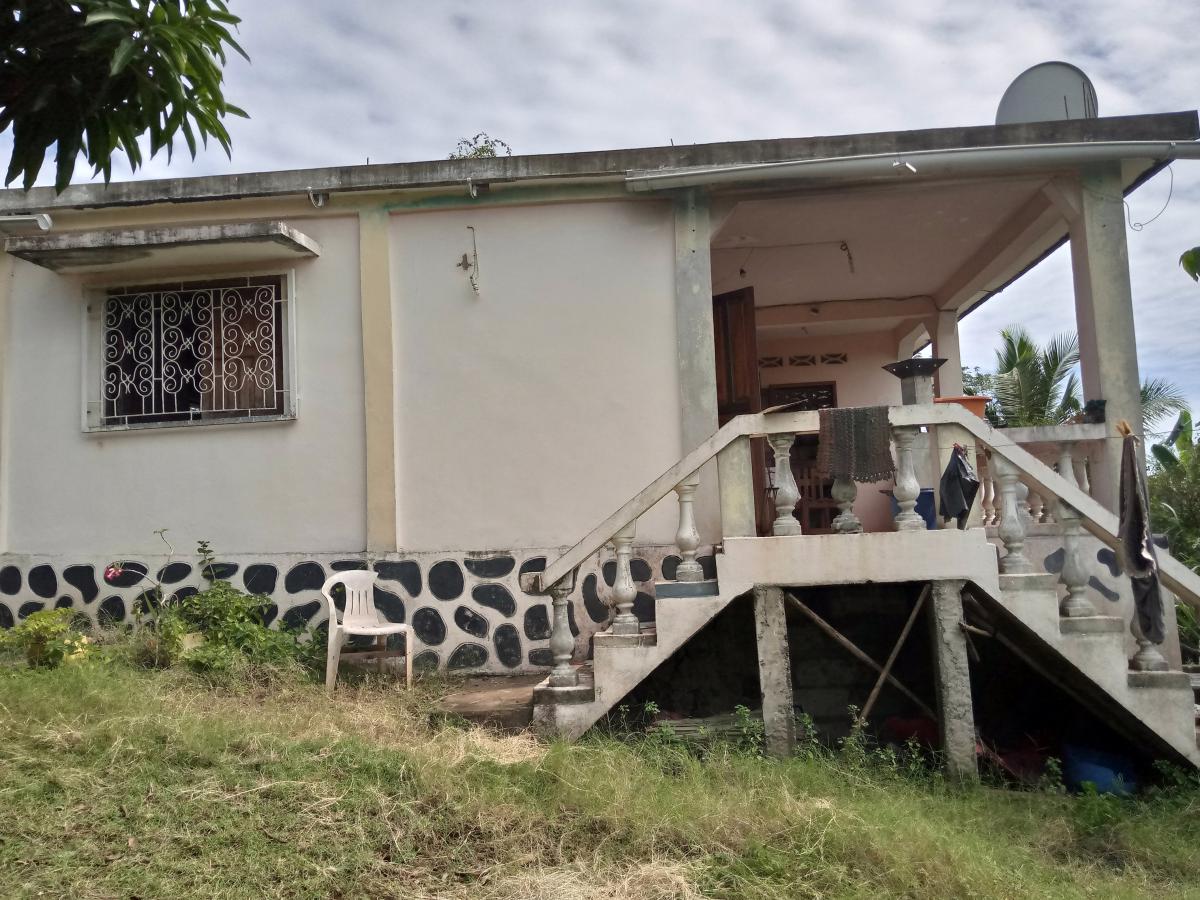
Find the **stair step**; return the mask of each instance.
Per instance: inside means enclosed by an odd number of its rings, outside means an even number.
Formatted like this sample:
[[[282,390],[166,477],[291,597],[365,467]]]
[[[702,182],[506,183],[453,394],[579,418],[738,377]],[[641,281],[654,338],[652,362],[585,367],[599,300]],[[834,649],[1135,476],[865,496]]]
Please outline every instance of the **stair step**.
[[[1191,689],[1191,680],[1187,673],[1176,671],[1129,671],[1128,676],[1129,687],[1144,688]]]
[[[1122,634],[1125,629],[1124,620],[1118,617],[1102,616],[1088,616],[1084,617],[1066,617],[1060,619],[1060,630],[1062,634],[1090,635],[1105,634]]]
[[[638,634],[613,634],[607,631],[598,633],[593,638],[595,649],[602,649],[645,647],[653,647],[657,645],[657,635],[654,629],[644,629]]]
[[[539,675],[515,676],[475,676],[465,679],[460,688],[442,698],[437,705],[438,712],[459,717],[477,724],[490,726],[505,731],[519,731],[529,726],[532,714],[532,703],[535,686],[544,679]]]
[[[719,593],[718,582],[714,579],[694,582],[668,581],[655,582],[655,596],[659,598],[681,598],[717,596]]]
[[[578,684],[571,687],[550,687],[548,677],[534,687],[532,697],[534,705],[549,704],[563,705],[592,703],[595,699],[594,680],[592,668],[589,664],[577,667]]]
[[[1027,574],[1002,574],[998,577],[1002,592],[1019,591],[1049,591],[1057,593],[1057,587],[1060,576],[1050,573],[1031,573]]]

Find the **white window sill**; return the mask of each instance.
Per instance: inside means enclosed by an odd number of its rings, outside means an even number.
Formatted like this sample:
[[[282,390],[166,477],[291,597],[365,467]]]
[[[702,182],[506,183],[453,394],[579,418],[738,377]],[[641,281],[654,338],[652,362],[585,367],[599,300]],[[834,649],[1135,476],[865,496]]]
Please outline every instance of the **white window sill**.
[[[83,430],[86,435],[104,435],[128,432],[200,427],[207,428],[218,427],[286,424],[296,420],[295,412],[281,415],[236,418],[232,417],[181,421],[155,422],[86,426]]]

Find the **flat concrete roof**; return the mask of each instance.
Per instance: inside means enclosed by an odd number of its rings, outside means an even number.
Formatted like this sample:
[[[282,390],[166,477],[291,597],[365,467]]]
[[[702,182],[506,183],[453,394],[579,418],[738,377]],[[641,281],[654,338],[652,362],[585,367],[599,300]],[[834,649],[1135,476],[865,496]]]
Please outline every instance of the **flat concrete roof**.
[[[220,261],[230,263],[320,256],[321,248],[315,240],[283,222],[258,222],[134,229],[85,230],[10,237],[3,242],[4,252],[55,271],[85,272],[102,271],[119,265],[124,272],[154,266]]]
[[[1200,120],[1195,111],[1047,122],[671,146],[591,152],[434,161],[291,170],[246,174],[72,185],[59,195],[50,188],[0,190],[0,213],[19,213],[44,210],[191,202],[301,194],[307,191],[334,192],[428,189],[442,186],[552,179],[619,180],[629,171],[746,164],[926,150],[1103,141],[1193,141],[1200,137]]]

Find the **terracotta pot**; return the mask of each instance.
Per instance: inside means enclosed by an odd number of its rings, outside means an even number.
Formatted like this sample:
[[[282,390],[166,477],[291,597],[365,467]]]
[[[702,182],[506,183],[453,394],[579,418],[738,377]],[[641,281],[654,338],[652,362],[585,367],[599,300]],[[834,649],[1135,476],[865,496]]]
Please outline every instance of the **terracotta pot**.
[[[934,399],[934,403],[956,403],[962,406],[970,412],[982,419],[985,415],[985,409],[987,404],[992,398],[985,396],[952,396],[950,397],[939,397]]]

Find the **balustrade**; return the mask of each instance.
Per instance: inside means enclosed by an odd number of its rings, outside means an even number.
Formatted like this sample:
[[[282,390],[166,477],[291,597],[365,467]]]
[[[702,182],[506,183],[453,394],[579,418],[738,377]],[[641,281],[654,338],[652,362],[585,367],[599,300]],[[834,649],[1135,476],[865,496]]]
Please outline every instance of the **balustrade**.
[[[772,533],[776,536],[797,535],[801,533],[801,525],[794,515],[795,506],[799,500],[799,493],[791,467],[791,448],[795,439],[795,433],[782,433],[769,436],[769,441],[774,454],[775,505],[777,516],[772,527]]]
[[[634,521],[614,535],[612,543],[615,551],[615,571],[612,592],[613,603],[616,608],[616,613],[611,626],[611,633],[624,635],[639,634],[640,624],[632,609],[638,592],[631,571],[632,545],[635,537],[636,523]]]
[[[993,460],[995,471],[1000,484],[1000,509],[999,536],[1007,551],[1005,556],[1000,559],[999,566],[1001,574],[1027,574],[1033,571],[1032,564],[1024,553],[1026,531],[1025,516],[1018,501],[1019,473],[1008,461],[996,455]]]
[[[922,517],[914,510],[920,493],[920,485],[916,475],[913,454],[913,445],[920,428],[907,426],[893,428],[893,438],[896,448],[896,459],[897,469],[893,494],[898,506],[898,512],[895,517],[895,526],[898,531],[923,530],[927,527]]]
[[[1070,618],[1094,616],[1098,613],[1086,596],[1088,575],[1083,559],[1081,544],[1081,518],[1079,512],[1060,499],[1057,504],[1057,517],[1062,526],[1064,558],[1059,580],[1066,587],[1067,594],[1060,604],[1060,615]]]
[[[863,529],[862,523],[852,510],[857,494],[857,487],[854,481],[848,478],[836,478],[832,484],[831,493],[832,498],[837,502],[840,512],[833,520],[831,524],[835,532],[844,534],[861,533]]]
[[[676,569],[676,580],[683,582],[695,582],[703,580],[703,570],[696,558],[700,538],[696,525],[694,511],[694,502],[699,482],[698,476],[694,474],[675,487],[678,500],[679,514],[679,523],[676,535],[676,545],[679,551],[681,560]]]
[[[553,602],[553,623],[549,645],[554,663],[549,678],[550,687],[573,687],[578,685],[578,673],[571,664],[575,643],[570,629],[568,608],[569,598],[575,587],[577,570],[572,570],[568,575],[548,588]]]

